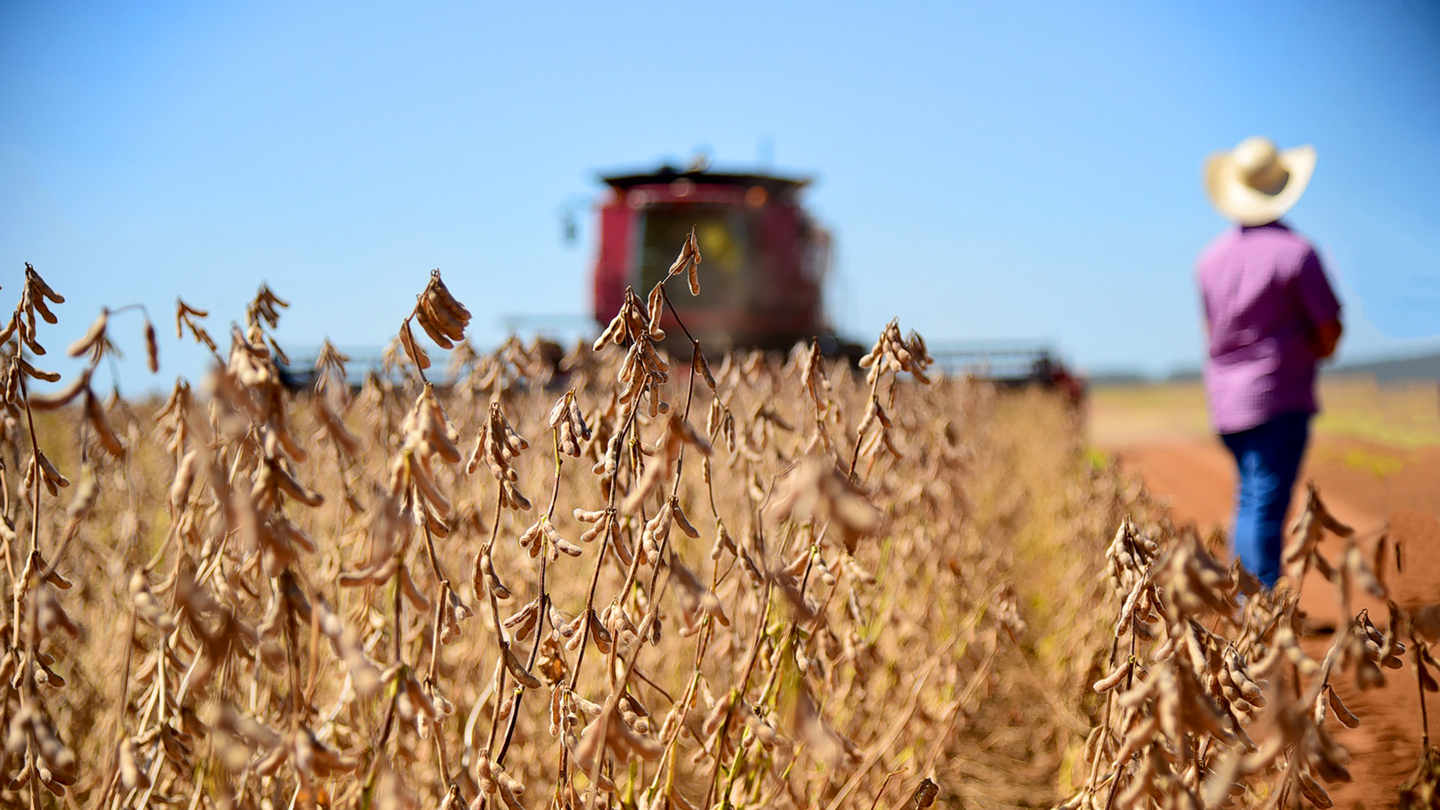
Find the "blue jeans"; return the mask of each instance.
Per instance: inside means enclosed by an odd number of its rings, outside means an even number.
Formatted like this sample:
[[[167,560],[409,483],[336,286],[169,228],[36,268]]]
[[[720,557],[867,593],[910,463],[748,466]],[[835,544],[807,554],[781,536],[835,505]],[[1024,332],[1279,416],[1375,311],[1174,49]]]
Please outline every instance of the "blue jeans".
[[[1236,433],[1224,434],[1220,437],[1235,459],[1239,471],[1233,532],[1234,548],[1244,567],[1260,579],[1268,589],[1273,587],[1282,572],[1281,556],[1283,546],[1284,520],[1309,433],[1310,413],[1295,412],[1280,415],[1254,428]]]

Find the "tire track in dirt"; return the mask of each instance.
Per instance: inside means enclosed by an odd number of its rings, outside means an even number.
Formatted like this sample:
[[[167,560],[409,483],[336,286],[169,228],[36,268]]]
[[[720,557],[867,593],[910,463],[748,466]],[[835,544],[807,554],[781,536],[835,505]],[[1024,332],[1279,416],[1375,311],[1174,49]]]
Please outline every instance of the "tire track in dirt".
[[[1314,482],[1325,504],[1336,518],[1355,528],[1367,553],[1387,531],[1403,548],[1404,571],[1397,569],[1392,555],[1381,573],[1397,603],[1409,608],[1440,601],[1440,448],[1408,452],[1403,476],[1382,487],[1336,460],[1344,456],[1332,447],[1321,453],[1312,448],[1303,467],[1291,511],[1304,502],[1306,481]],[[1326,785],[1337,808],[1398,807],[1398,789],[1414,767],[1421,745],[1419,696],[1413,671],[1387,669],[1385,686],[1362,692],[1352,679],[1333,683],[1338,696],[1362,719],[1356,730],[1334,725],[1339,740],[1351,751],[1353,783]],[[1235,477],[1232,460],[1218,440],[1179,436],[1100,448],[1116,457],[1126,471],[1138,474],[1152,494],[1167,501],[1176,525],[1193,523],[1204,533],[1229,527]],[[1333,587],[1312,571],[1302,586],[1301,607],[1312,627],[1334,627],[1341,618]],[[1353,596],[1355,610],[1369,609],[1376,624],[1384,627],[1389,620],[1386,606],[1364,593]],[[1320,659],[1331,642],[1331,636],[1318,632],[1301,640],[1310,656]],[[1328,538],[1321,552],[1334,561],[1342,551],[1341,540]],[[1440,706],[1433,698],[1428,705],[1434,713]]]

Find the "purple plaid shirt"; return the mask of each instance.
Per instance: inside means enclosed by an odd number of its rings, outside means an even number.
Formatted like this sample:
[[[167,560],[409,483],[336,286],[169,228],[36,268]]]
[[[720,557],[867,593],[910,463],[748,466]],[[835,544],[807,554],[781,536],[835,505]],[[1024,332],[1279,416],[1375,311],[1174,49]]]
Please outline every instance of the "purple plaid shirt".
[[[1196,269],[1209,335],[1209,354],[1203,371],[1212,424],[1217,433],[1233,433],[1256,427],[1283,413],[1294,412],[1316,413],[1315,380],[1318,357],[1312,342],[1319,326],[1338,318],[1340,307],[1313,246],[1280,222],[1254,227],[1233,226],[1214,241],[1201,253]]]

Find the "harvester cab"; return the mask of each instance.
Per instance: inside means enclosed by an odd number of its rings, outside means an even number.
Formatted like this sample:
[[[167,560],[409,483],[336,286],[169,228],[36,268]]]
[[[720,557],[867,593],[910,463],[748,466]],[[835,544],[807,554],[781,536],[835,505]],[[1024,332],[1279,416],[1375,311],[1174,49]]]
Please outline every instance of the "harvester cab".
[[[823,287],[829,264],[829,234],[810,217],[799,198],[809,179],[695,169],[679,170],[666,166],[652,172],[602,177],[609,191],[599,208],[599,248],[593,278],[595,319],[603,326],[617,313],[627,286],[644,295],[665,275],[690,230],[694,228],[703,258],[700,295],[692,297],[687,293],[669,298],[692,335],[711,348],[751,347],[774,350],[788,349],[798,341],[818,338],[836,344],[823,309]],[[661,326],[684,342],[674,318],[667,311]],[[688,356],[689,345],[670,345],[673,355]]]

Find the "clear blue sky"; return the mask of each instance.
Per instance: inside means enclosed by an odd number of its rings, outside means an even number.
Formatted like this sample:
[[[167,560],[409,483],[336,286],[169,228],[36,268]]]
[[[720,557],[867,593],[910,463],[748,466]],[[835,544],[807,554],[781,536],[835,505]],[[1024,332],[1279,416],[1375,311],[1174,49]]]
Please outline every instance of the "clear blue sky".
[[[1157,373],[1199,362],[1201,343],[1191,266],[1195,255],[1224,225],[1200,191],[1200,166],[1208,153],[1260,132],[1286,146],[1312,142],[1320,154],[1314,182],[1288,220],[1320,245],[1346,307],[1349,358],[1440,349],[1440,7],[1432,0],[1361,3],[949,3],[557,4],[289,2],[88,4],[3,0],[0,20],[0,305],[11,306],[27,260],[67,297],[62,324],[42,333],[57,350],[81,333],[103,304],[147,303],[168,336],[175,295],[211,310],[218,335],[264,279],[293,304],[279,334],[288,346],[385,343],[435,266],[476,316],[472,336],[483,345],[499,339],[504,314],[587,312],[592,230],[586,214],[578,247],[561,242],[560,208],[599,193],[594,171],[680,161],[704,147],[721,167],[752,167],[768,141],[777,168],[818,177],[808,199],[839,245],[832,313],[842,332],[867,340],[893,315],[934,341],[1046,337],[1087,370],[1133,367]],[[164,370],[198,376],[204,355],[166,339]],[[151,385],[132,361],[124,373],[130,390]],[[139,356],[138,324],[127,344]]]

